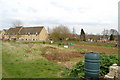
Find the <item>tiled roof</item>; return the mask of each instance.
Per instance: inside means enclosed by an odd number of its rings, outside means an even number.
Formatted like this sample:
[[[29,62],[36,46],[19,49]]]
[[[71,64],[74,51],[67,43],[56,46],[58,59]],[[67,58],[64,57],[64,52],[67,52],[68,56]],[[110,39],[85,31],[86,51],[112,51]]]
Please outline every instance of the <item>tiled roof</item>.
[[[21,35],[30,34],[39,34],[43,28],[43,26],[39,26],[41,27],[23,27],[20,32]]]
[[[2,29],[6,32],[8,29]]]
[[[14,27],[16,28],[11,28],[6,31],[6,34],[10,35],[14,35],[18,34],[18,31],[23,27]]]
[[[22,35],[31,34],[39,34],[43,28],[45,26],[39,26],[35,27],[20,27],[10,28],[7,32],[8,35],[14,35],[18,34]]]

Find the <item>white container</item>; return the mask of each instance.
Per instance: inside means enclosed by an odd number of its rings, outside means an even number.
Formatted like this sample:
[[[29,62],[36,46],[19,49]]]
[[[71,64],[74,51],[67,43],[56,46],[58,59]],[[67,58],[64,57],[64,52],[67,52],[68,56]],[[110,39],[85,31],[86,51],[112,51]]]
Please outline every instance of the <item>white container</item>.
[[[64,48],[70,48],[68,46],[64,46]]]
[[[54,41],[51,41],[51,45],[53,42]]]

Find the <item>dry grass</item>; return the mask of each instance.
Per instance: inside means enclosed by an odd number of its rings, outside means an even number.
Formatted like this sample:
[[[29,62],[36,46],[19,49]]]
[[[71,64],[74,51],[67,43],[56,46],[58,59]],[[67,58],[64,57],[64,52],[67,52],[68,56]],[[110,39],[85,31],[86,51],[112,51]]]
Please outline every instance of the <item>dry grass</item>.
[[[41,56],[42,52],[41,50],[42,50],[44,46],[43,45],[35,44],[28,44],[10,43],[7,42],[3,43],[3,63],[4,61],[3,66],[3,77],[8,78],[56,78],[60,77],[56,74],[61,71],[65,71],[64,69],[60,67],[55,63],[50,62],[45,58]]]

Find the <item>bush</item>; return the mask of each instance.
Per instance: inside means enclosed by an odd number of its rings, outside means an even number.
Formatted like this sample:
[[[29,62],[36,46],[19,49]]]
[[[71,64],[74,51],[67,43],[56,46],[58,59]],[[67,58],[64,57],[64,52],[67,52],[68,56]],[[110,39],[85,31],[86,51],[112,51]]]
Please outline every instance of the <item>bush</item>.
[[[45,44],[45,41],[43,41],[43,44]]]
[[[119,60],[117,55],[113,54],[115,55],[111,54],[112,55],[105,54],[101,54],[100,57],[100,76],[103,76],[107,74],[108,72],[109,74],[109,68],[111,65],[116,63],[116,64],[120,65],[120,60]],[[72,68],[70,72],[70,76],[76,77],[83,76],[84,76],[84,63],[80,61],[81,62],[79,62],[74,66]]]
[[[64,43],[59,43],[60,45],[64,45]]]
[[[106,54],[100,56],[100,76],[103,76],[107,74],[108,72],[109,74],[109,67],[114,64],[116,63],[116,64],[120,65],[119,62],[118,56],[116,55],[111,54],[113,55],[104,55]]]
[[[79,62],[74,66],[72,68],[69,75],[73,77],[83,76],[84,72],[84,63],[81,61]]]

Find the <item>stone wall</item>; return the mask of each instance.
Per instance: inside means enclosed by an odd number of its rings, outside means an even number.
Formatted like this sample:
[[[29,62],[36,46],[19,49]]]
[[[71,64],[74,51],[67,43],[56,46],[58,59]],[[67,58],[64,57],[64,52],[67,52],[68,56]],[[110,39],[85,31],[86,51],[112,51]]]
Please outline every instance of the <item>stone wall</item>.
[[[106,79],[111,80],[120,80],[120,66],[117,66],[117,64],[112,64],[114,65],[110,66],[109,71],[110,72],[106,75],[105,76]]]

